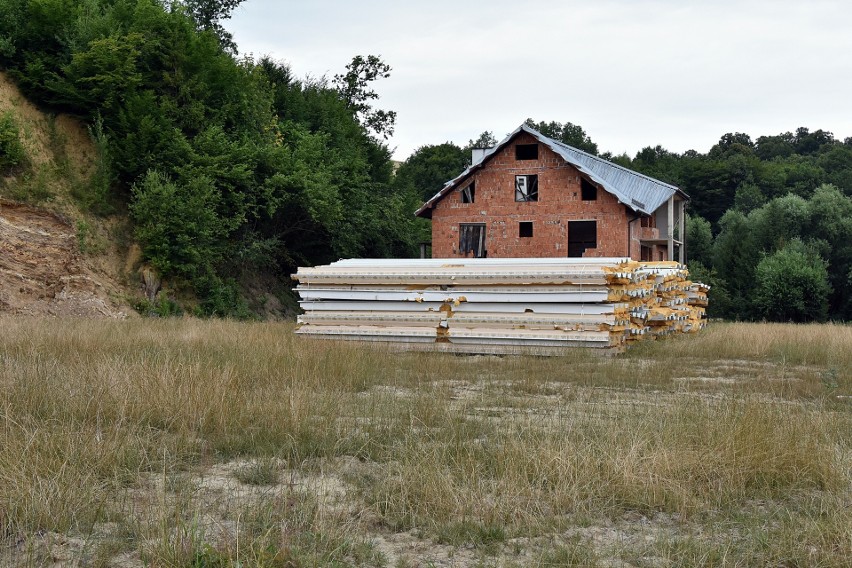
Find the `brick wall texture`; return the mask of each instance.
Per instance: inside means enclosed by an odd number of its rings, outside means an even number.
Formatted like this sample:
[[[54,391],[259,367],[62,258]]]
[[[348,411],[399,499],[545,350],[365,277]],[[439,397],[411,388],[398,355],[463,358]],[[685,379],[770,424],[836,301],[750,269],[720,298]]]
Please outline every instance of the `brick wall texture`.
[[[582,200],[580,171],[540,143],[537,160],[516,160],[515,145],[538,143],[530,134],[521,133],[513,142],[491,157],[485,165],[471,176],[475,183],[474,203],[463,203],[461,191],[453,190],[436,203],[432,212],[432,256],[436,258],[467,256],[459,253],[459,224],[480,223],[485,224],[487,257],[568,257],[569,221],[596,221],[598,247],[586,249],[583,257],[631,257],[640,261],[641,252],[639,238],[659,238],[657,228],[641,227],[638,219],[632,222],[634,213],[604,189],[598,189],[596,200]],[[515,175],[538,174],[538,201],[521,202],[515,201]],[[532,237],[519,237],[520,222],[533,222]],[[658,259],[662,246],[650,251],[654,260]],[[456,188],[464,188],[471,180],[465,180]]]

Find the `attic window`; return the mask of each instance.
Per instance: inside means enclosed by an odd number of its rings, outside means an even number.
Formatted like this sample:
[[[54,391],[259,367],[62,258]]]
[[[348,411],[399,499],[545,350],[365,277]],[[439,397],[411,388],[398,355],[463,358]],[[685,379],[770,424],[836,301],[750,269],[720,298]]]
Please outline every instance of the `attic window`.
[[[515,201],[520,202],[533,202],[538,201],[538,175],[519,175],[515,177]]]
[[[533,237],[533,222],[529,221],[523,221],[519,223],[519,237],[524,238]]]
[[[474,203],[475,197],[475,182],[471,182],[468,186],[465,187],[460,190],[462,203]]]
[[[516,152],[516,160],[538,160],[538,144],[519,144],[515,146]]]
[[[581,197],[583,201],[592,201],[597,199],[597,186],[592,183],[585,178],[581,178]]]

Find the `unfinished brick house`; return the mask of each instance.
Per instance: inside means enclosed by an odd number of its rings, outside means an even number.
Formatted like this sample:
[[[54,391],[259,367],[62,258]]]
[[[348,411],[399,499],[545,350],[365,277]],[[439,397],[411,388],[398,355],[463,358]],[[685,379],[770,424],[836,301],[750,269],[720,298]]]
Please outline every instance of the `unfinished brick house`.
[[[684,233],[684,205],[689,197],[679,188],[630,170],[547,137],[523,124],[494,148],[474,153],[473,164],[445,186],[415,213],[419,216],[432,219],[432,256],[438,258],[465,257],[629,257],[638,260],[685,260]]]

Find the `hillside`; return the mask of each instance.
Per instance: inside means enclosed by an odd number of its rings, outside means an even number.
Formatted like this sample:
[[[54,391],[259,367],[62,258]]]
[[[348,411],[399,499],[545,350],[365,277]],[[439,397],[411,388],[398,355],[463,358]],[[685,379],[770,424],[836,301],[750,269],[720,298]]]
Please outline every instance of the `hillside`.
[[[120,235],[127,233],[127,222],[120,216],[101,218],[82,211],[75,194],[79,195],[94,176],[97,162],[97,152],[86,129],[71,117],[47,115],[28,102],[6,75],[0,73],[0,114],[17,129],[23,156],[21,163],[7,171],[0,180],[0,313],[39,315],[103,317],[124,317],[133,312],[127,301],[134,295],[140,295],[134,282],[134,255],[138,258],[138,248]]]

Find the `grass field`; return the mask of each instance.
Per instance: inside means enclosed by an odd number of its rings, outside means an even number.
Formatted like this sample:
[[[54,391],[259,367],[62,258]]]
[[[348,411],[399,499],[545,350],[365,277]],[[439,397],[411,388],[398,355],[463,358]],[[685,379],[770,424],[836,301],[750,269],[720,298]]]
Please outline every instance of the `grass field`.
[[[826,325],[716,324],[698,335],[639,345],[616,358],[569,350],[564,357],[507,357],[414,353],[295,338],[292,325],[184,319],[113,321],[0,318],[0,566],[429,566],[848,566],[852,553],[852,326]]]

